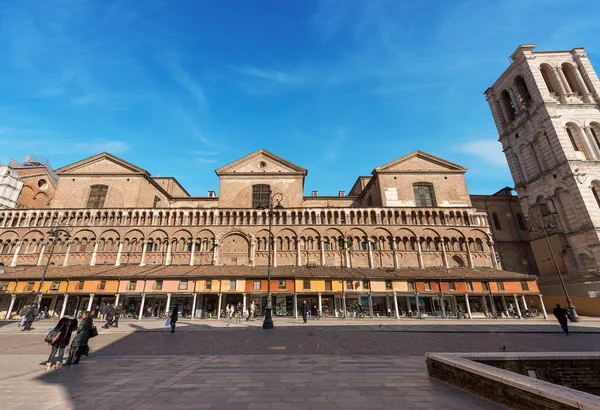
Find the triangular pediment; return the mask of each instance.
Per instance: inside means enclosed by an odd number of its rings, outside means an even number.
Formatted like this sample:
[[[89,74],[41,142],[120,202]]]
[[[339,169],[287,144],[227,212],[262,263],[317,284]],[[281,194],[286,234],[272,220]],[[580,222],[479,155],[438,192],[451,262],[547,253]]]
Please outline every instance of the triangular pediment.
[[[55,171],[59,175],[63,175],[74,174],[82,175],[125,174],[141,174],[150,175],[147,171],[117,157],[108,153],[104,152],[58,169]]]
[[[463,173],[467,171],[467,169],[461,166],[443,159],[421,151],[415,151],[411,153],[376,168],[372,173],[390,173],[397,172],[401,173],[414,172],[431,172],[435,173],[444,172],[456,172]]]
[[[216,174],[220,176],[225,175],[256,174],[297,175],[307,176],[307,170],[292,163],[264,149],[260,149],[256,151],[216,170]]]

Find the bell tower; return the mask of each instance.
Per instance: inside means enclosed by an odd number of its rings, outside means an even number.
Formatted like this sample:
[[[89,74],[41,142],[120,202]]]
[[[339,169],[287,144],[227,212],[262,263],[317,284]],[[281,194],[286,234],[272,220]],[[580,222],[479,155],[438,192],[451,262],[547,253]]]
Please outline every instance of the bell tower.
[[[599,105],[600,81],[583,48],[560,51],[534,51],[535,45],[520,45],[511,57],[512,63],[493,85],[485,92],[509,166],[521,206],[533,231],[531,244],[540,272],[540,284],[547,283],[549,287],[556,278],[556,266],[577,286],[569,285],[576,290],[573,299],[593,297],[584,286],[592,278],[598,279],[600,256],[600,112]],[[588,300],[579,302],[582,306],[592,301]],[[556,293],[546,291],[550,297]],[[553,259],[550,250],[555,254]],[[598,298],[595,303],[600,305]],[[548,236],[548,243],[544,231]]]

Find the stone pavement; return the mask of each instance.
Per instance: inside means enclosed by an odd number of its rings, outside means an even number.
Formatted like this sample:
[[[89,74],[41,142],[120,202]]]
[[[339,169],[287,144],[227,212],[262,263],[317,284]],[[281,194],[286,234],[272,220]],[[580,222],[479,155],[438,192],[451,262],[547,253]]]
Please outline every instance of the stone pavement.
[[[497,409],[501,407],[428,377],[423,358],[407,356],[365,356],[279,355],[269,360],[259,355],[234,355],[210,356],[163,356],[91,357],[78,365],[48,372],[35,371],[28,375],[0,380],[1,409],[131,409],[285,409]],[[7,358],[16,366],[19,362],[17,358]]]
[[[279,318],[273,331],[262,331],[259,322],[236,324],[213,321],[180,321],[176,334],[171,334],[162,321],[152,320],[122,322],[121,329],[100,330],[100,335],[90,341],[91,357],[83,357],[81,365],[45,372],[40,364],[46,359],[50,349],[42,340],[53,321],[36,322],[34,332],[20,332],[14,322],[4,322],[0,330],[0,402],[0,409],[91,408],[166,408],[266,409],[407,408],[499,408],[492,404],[430,378],[426,374],[424,352],[600,351],[600,321],[587,321],[573,326],[573,336],[563,336],[556,322],[510,321],[387,321],[378,323],[371,321],[313,321],[306,325],[291,321],[284,326]]]

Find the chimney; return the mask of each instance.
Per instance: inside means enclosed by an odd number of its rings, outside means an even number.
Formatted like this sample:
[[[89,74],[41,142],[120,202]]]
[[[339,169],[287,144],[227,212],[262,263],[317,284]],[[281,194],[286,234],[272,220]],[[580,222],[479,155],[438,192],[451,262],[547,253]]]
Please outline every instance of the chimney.
[[[311,196],[314,197],[318,196],[318,192],[317,190],[313,190]]]
[[[209,190],[208,193],[208,197],[211,198],[215,198],[216,196],[216,192],[213,190]]]
[[[338,194],[338,196],[343,197],[345,196],[345,192],[344,190],[340,190]]]

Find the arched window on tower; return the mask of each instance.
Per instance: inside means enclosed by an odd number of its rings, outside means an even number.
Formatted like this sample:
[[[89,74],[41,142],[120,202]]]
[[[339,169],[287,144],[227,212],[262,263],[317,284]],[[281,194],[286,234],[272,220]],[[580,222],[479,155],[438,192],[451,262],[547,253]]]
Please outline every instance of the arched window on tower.
[[[532,100],[532,98],[524,79],[522,76],[517,76],[515,79],[515,85],[519,92],[519,94],[522,100],[521,102],[525,109],[529,105]]]
[[[597,205],[600,209],[600,182],[598,181],[593,181],[592,183],[591,190]]]
[[[502,229],[500,223],[498,216],[495,212],[494,214],[493,212],[492,217],[495,229],[500,230]]]
[[[507,90],[504,90],[501,94],[501,100],[502,104],[504,107],[508,116],[507,120],[513,120],[516,116],[516,110],[513,102]]]
[[[558,89],[555,84],[552,74],[550,66],[544,64],[540,66],[540,70],[545,84],[548,90],[551,94],[556,94]]]
[[[578,81],[574,73],[574,67],[568,63],[562,64],[562,69],[565,76],[567,82],[569,86],[572,91],[577,93],[580,95],[584,95],[581,85]]]
[[[600,124],[596,123],[591,123],[589,129],[595,144],[600,151]]]
[[[575,151],[577,151],[581,152],[581,150],[575,138],[574,133],[577,131],[571,130],[568,126],[566,129],[567,134],[572,145]]]

